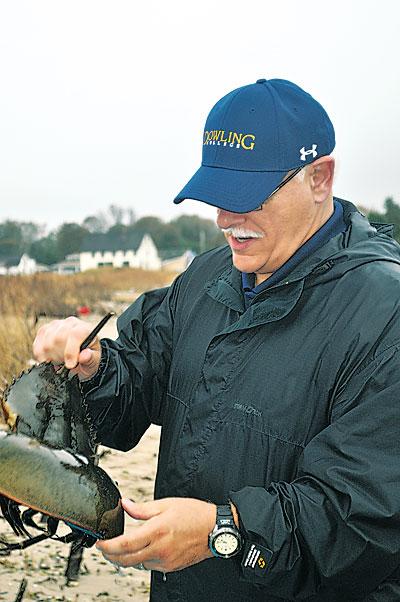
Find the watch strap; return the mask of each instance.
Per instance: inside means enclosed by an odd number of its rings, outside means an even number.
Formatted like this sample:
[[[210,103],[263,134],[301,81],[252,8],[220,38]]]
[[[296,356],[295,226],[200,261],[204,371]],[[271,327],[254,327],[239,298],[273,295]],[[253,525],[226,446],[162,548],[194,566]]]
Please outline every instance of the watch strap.
[[[236,528],[236,524],[235,524],[232,512],[230,505],[218,505],[217,508],[216,522],[218,526],[232,526]]]

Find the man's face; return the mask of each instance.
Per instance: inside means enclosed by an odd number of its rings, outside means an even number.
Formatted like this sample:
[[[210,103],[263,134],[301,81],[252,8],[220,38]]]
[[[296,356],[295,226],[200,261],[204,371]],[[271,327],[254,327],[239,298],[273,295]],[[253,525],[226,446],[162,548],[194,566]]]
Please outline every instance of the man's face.
[[[255,273],[257,285],[265,280],[294,254],[297,249],[316,232],[332,213],[333,207],[332,203],[319,203],[315,201],[307,170],[300,179],[296,177],[274,194],[263,206],[261,210],[240,214],[218,209],[216,222],[218,227],[224,231],[224,235],[232,251],[233,263],[237,269],[243,272]]]

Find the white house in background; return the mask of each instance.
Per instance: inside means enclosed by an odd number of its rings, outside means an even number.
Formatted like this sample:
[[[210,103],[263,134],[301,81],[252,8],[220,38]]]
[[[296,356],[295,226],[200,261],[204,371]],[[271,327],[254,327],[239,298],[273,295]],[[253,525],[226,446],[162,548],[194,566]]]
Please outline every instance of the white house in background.
[[[139,268],[147,270],[156,270],[161,269],[162,262],[157,249],[150,235],[145,234],[140,240],[138,245],[132,239],[125,249],[109,249],[106,242],[103,243],[100,237],[96,244],[90,240],[81,252],[68,255],[65,260],[53,266],[53,271],[60,273],[75,273],[103,267],[109,267],[120,268],[124,267]]]
[[[39,271],[45,271],[48,269],[47,267],[37,263],[36,260],[30,257],[26,253],[15,257],[8,258],[5,260],[0,262],[0,275],[28,275],[33,274]]]
[[[116,251],[108,250],[84,251],[80,253],[80,259],[81,271],[107,266],[119,268],[122,267],[141,268],[147,270],[157,270],[161,268],[161,260],[159,256],[158,251],[150,235],[145,234],[136,249],[114,250]]]
[[[73,254],[67,255],[65,259],[58,263],[51,266],[51,271],[60,274],[71,274],[76,273],[80,271],[80,267],[79,254]]]

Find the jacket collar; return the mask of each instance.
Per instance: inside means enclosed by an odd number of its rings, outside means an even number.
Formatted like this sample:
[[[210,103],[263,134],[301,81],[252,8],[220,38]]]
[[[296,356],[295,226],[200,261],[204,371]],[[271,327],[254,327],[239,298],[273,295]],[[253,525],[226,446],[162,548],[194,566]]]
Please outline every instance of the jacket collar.
[[[229,259],[230,265],[216,278],[206,284],[206,291],[213,299],[236,311],[241,312],[245,311],[245,305],[241,281],[241,272],[239,272],[231,262],[231,255],[229,255]]]
[[[361,244],[360,252],[354,252],[354,258],[349,258],[349,253],[345,251],[378,235],[377,230],[357,209],[353,204],[342,199],[335,199],[342,204],[344,212],[344,219],[348,226],[346,232],[331,239],[322,247],[296,267],[285,280],[281,281],[267,290],[265,294],[260,294],[261,303],[253,304],[246,313],[252,322],[269,321],[280,319],[289,313],[296,304],[301,295],[307,277],[312,275],[320,279],[337,263],[341,265],[337,267],[342,273],[367,261],[385,259],[380,248],[379,252],[369,251]],[[243,314],[246,310],[242,288],[241,273],[231,264],[231,254],[226,253],[226,259],[227,265],[219,276],[206,284],[206,291],[212,298],[233,310]],[[390,226],[383,225],[379,233],[390,234]],[[392,254],[388,254],[387,260],[400,263],[398,254],[396,259]],[[273,297],[273,310],[267,301]]]

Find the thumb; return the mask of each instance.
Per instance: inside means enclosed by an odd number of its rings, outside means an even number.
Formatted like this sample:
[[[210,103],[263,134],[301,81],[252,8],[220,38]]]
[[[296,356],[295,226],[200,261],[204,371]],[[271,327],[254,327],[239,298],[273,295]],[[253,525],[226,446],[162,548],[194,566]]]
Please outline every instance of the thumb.
[[[79,355],[79,364],[83,365],[87,365],[94,361],[94,356],[95,354],[93,350],[88,347],[81,351]]]
[[[159,514],[162,510],[159,501],[153,501],[140,503],[136,503],[129,499],[123,498],[121,502],[123,509],[133,518],[139,520],[147,520]]]
[[[81,380],[85,380],[94,376],[96,373],[99,367],[101,356],[100,350],[92,349],[89,347],[80,352],[78,359],[78,365],[70,372],[73,374],[77,374]]]

